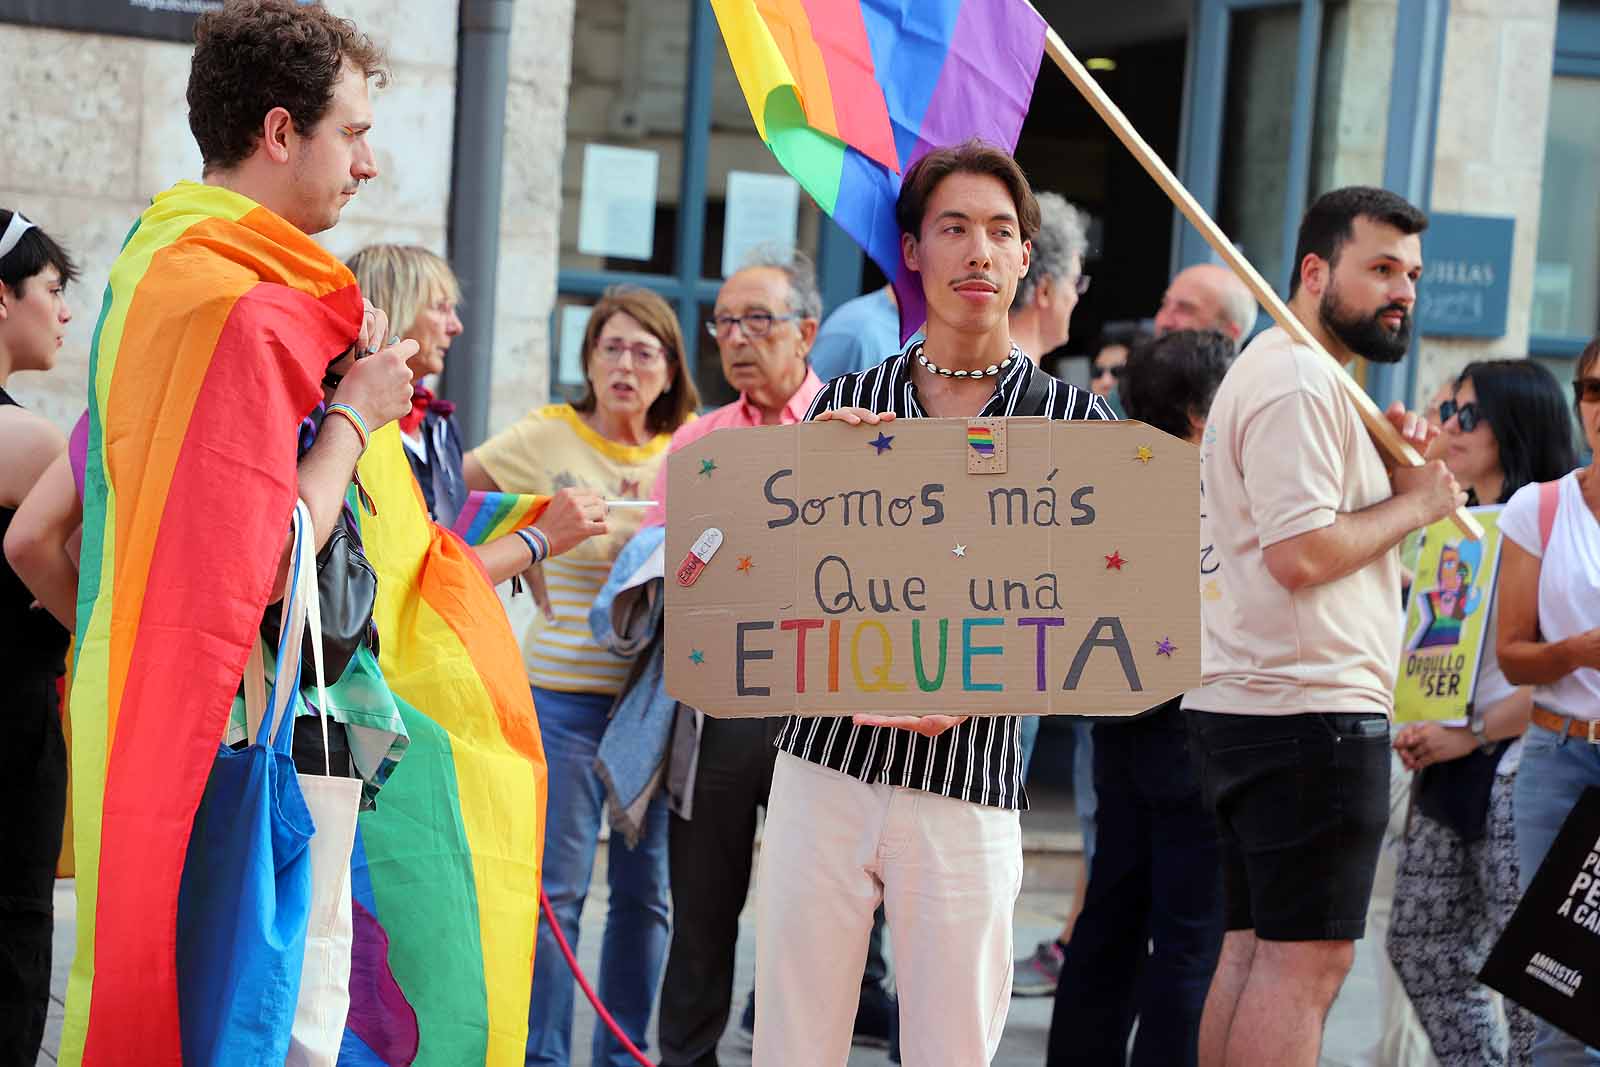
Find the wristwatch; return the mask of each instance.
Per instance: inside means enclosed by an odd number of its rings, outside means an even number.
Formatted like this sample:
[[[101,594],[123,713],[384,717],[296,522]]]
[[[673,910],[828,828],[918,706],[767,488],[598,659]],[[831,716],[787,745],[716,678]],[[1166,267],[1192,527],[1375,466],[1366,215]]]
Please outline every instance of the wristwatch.
[[[1496,743],[1486,736],[1486,723],[1483,717],[1470,714],[1468,724],[1471,732],[1477,740],[1480,750],[1487,751]]]

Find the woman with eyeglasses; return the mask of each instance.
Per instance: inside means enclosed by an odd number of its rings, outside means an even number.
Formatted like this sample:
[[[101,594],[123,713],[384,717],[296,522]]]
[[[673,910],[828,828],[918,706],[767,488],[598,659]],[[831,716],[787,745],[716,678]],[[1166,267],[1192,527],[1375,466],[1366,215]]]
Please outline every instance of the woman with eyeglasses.
[[[1515,814],[1519,758],[1533,698],[1532,688],[1509,680],[1489,637],[1482,653],[1470,716],[1461,721],[1412,723],[1399,730],[1392,744],[1407,767],[1417,772],[1411,809],[1402,843],[1386,948],[1441,1067],[1527,1064],[1534,1039],[1534,1019],[1524,1008],[1503,999],[1477,981],[1476,974],[1519,899]],[[1570,471],[1575,461],[1564,397],[1553,375],[1530,359],[1475,362],[1464,370],[1439,408],[1442,430],[1435,449],[1474,504],[1502,504]],[[1437,579],[1443,592],[1411,594],[1454,598],[1466,581],[1459,552],[1447,544]],[[1499,525],[1509,540],[1519,531],[1518,503],[1503,510]],[[1505,582],[1498,602],[1490,604],[1487,633],[1493,635],[1495,615],[1506,625]],[[1506,558],[1521,551],[1512,539],[1505,547]],[[1435,622],[1451,612],[1434,603]]]
[[[1524,486],[1510,500],[1500,518],[1503,545],[1497,593],[1499,620],[1496,647],[1501,667],[1510,684],[1532,687],[1531,722],[1525,735],[1513,802],[1521,890],[1525,893],[1564,821],[1587,787],[1600,785],[1600,340],[1595,340],[1580,353],[1573,385],[1574,401],[1581,429],[1594,459],[1586,466],[1545,484]],[[1542,1020],[1538,1023],[1532,1062],[1536,1065],[1600,1062],[1600,1053]]]
[[[674,311],[662,298],[642,288],[616,287],[608,290],[590,314],[581,349],[586,390],[577,402],[538,408],[464,457],[468,489],[545,494],[573,486],[599,491],[606,500],[648,500],[674,431],[693,416],[699,396],[684,366],[684,343]],[[607,532],[542,565],[548,600],[525,635],[524,659],[538,715],[549,775],[542,881],[565,937],[575,945],[604,813],[606,792],[594,763],[613,703],[628,677],[630,663],[596,643],[587,618],[620,550],[638,529],[643,509],[612,509],[606,517]],[[614,833],[608,855],[609,908],[601,954],[599,993],[631,1040],[643,1047],[668,940],[667,811],[664,791],[653,800],[638,846],[629,850]],[[548,926],[541,922],[534,968],[527,1054],[528,1064],[569,1064],[575,986]],[[633,1062],[603,1027],[596,1027],[592,1060],[596,1065]]]

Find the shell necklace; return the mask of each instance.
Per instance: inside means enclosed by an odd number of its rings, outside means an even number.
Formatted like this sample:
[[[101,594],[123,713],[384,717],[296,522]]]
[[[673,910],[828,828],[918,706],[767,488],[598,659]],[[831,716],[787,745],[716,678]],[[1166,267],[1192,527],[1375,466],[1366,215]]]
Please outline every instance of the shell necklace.
[[[943,377],[959,379],[993,377],[1012,364],[1018,354],[1018,350],[1014,344],[1005,359],[980,370],[954,370],[941,367],[926,358],[924,347],[919,346],[916,357],[918,362],[931,372]]]

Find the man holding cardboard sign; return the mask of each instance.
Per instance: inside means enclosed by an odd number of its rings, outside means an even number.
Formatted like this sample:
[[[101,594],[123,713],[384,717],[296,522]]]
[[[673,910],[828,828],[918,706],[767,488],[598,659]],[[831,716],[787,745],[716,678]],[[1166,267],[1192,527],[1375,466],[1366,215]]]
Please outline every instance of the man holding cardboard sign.
[[[965,718],[956,699],[947,713],[908,718],[790,716],[781,734],[761,857],[757,978],[762,1006],[757,1018],[754,1061],[766,1065],[842,1063],[847,1056],[857,983],[875,905],[884,898],[898,967],[905,1062],[921,1064],[989,1062],[998,1043],[1010,997],[1012,912],[1022,870],[1018,809],[1023,805],[1016,717]],[[928,306],[926,337],[872,370],[834,380],[817,398],[811,417],[879,425],[883,451],[892,448],[893,417],[1045,415],[1053,419],[1112,418],[1103,400],[1045,376],[1012,343],[1006,317],[1019,280],[1026,271],[1040,212],[1025,177],[1008,154],[979,142],[931,152],[907,172],[896,209],[905,263],[920,274]]]
[[[1352,962],[1354,939],[1361,937],[1388,810],[1388,725],[1400,638],[1400,572],[1396,546],[1409,531],[1451,514],[1466,499],[1441,462],[1389,471],[1343,392],[1335,367],[1276,327],[1263,333],[1239,356],[1216,395],[1202,445],[1202,685],[1185,697],[1205,795],[1219,818],[1227,931],[1200,1028],[1200,1064],[1311,1066],[1317,1061],[1324,1017]],[[1380,189],[1353,187],[1324,194],[1301,222],[1289,307],[1317,341],[1343,365],[1358,357],[1393,363],[1408,349],[1426,216],[1400,197]],[[1420,418],[1394,409],[1390,421],[1420,447],[1431,436]]]

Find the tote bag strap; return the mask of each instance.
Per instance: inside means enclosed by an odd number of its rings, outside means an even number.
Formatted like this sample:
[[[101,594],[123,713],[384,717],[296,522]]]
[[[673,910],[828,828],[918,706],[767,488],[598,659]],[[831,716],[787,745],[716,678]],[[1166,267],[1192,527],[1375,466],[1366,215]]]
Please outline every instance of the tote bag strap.
[[[264,644],[258,633],[249,655],[243,680],[244,702],[246,717],[246,738],[253,738],[258,735],[265,712],[266,700],[266,683],[264,661]]]
[[[254,740],[287,751],[292,731],[284,729],[287,720],[292,719],[302,661],[301,650],[307,614],[305,590],[308,582],[315,583],[315,555],[309,511],[303,501],[297,501],[293,519],[293,541],[290,570],[283,606],[278,649],[270,701],[260,730]]]
[[[319,585],[314,567],[307,569],[309,573],[302,593],[311,640],[311,647],[317,695],[316,705],[320,721],[325,761],[325,774],[331,778],[331,758],[327,720],[329,704],[325,676]],[[305,510],[306,506],[302,501],[298,507]]]
[[[1541,550],[1542,556],[1548,549],[1559,505],[1560,480],[1541,483],[1539,487],[1539,519]]]

